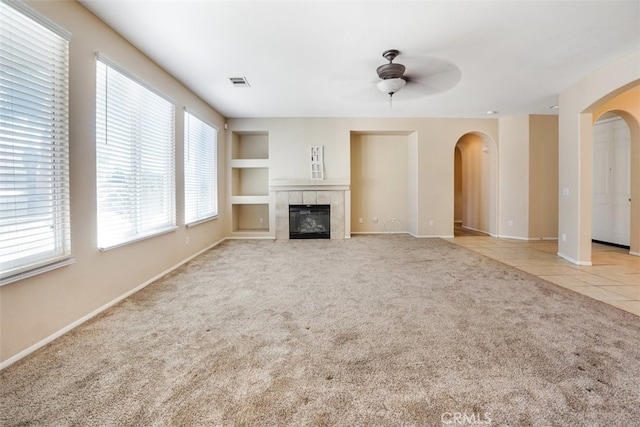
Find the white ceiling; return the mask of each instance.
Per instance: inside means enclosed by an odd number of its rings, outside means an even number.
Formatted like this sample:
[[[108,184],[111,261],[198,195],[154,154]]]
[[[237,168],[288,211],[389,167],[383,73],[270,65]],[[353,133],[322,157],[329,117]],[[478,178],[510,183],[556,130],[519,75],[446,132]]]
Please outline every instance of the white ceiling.
[[[85,6],[226,117],[485,117],[488,110],[497,110],[499,116],[527,114],[555,114],[550,106],[558,103],[558,93],[593,71],[640,47],[640,1],[542,1],[286,1],[80,0]],[[395,61],[406,66],[406,75],[415,79],[394,96],[391,108],[387,96],[376,88],[376,67],[386,62],[381,53],[387,49],[398,49],[401,53]],[[246,76],[251,88],[233,87],[228,77]]]

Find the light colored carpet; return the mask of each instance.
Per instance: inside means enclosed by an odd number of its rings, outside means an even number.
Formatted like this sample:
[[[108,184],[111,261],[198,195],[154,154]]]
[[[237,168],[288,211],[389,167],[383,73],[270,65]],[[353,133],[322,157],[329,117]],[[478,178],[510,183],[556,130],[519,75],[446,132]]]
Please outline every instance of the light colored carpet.
[[[228,241],[0,373],[0,425],[96,426],[123,425],[139,426],[192,425],[233,426],[408,426],[463,425],[522,426],[605,426],[640,425],[640,318],[549,283],[439,239],[416,239],[405,235],[359,236],[343,241]]]

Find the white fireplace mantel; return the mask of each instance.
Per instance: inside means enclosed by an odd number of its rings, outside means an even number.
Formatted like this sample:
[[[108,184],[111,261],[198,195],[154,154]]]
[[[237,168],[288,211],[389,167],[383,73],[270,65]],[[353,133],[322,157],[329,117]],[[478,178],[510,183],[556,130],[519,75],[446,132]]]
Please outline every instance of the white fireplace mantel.
[[[270,191],[332,191],[336,190],[343,191],[348,191],[350,188],[350,181],[345,179],[346,180],[270,180]]]

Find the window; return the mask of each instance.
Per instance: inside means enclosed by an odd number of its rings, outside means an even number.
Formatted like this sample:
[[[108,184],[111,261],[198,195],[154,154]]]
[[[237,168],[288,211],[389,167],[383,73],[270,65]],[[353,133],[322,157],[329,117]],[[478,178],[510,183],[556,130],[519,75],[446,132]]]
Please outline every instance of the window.
[[[62,265],[70,263],[70,243],[68,119],[68,47],[70,35],[29,8],[18,2],[0,2],[0,285]]]
[[[217,129],[201,120],[188,112],[185,112],[185,153],[184,157],[185,189],[185,220],[187,224],[217,216],[218,212],[217,190]]]
[[[100,56],[97,63],[96,142],[98,246],[102,249],[113,247],[175,229],[174,118],[175,114],[173,104],[138,82],[104,58]]]

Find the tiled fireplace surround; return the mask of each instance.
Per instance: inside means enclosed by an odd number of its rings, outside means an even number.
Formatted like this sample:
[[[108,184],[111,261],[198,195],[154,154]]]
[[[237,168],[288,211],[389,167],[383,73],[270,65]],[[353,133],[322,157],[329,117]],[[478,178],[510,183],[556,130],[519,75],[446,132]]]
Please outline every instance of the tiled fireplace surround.
[[[330,205],[330,226],[331,230],[330,239],[345,239],[346,198],[348,194],[348,186],[320,185],[282,185],[278,186],[272,185],[270,190],[275,192],[275,217],[276,239],[281,240],[289,240],[289,205],[296,205],[305,204],[314,205],[319,204]]]

